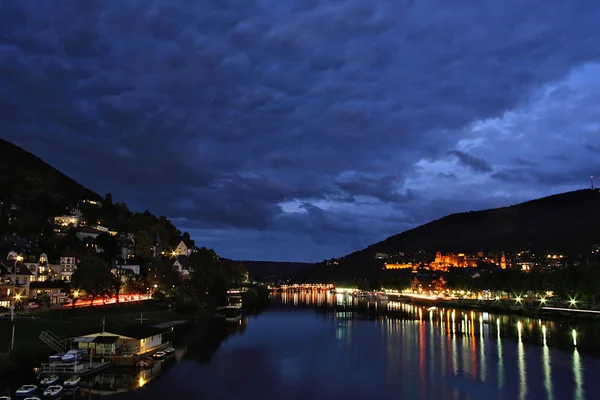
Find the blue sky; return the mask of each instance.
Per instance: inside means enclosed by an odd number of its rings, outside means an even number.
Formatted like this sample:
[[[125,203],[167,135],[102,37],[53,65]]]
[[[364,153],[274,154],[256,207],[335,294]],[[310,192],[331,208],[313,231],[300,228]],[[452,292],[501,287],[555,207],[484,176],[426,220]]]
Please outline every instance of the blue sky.
[[[30,151],[99,193],[111,192],[116,200],[125,201],[135,210],[148,210],[170,217],[180,229],[189,231],[197,242],[229,258],[313,261],[344,255],[399,232],[450,213],[495,207],[589,186],[589,175],[599,175],[600,101],[600,3],[585,1],[482,0],[478,1],[256,0],[181,1],[177,0],[83,1],[4,0],[0,4],[0,135]]]

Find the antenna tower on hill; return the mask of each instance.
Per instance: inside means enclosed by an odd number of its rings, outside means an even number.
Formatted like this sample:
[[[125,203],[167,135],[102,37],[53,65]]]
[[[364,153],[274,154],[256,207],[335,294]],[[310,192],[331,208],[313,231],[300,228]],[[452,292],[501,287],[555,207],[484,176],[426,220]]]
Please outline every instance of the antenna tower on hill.
[[[591,176],[590,179],[591,189],[594,190],[594,176]]]

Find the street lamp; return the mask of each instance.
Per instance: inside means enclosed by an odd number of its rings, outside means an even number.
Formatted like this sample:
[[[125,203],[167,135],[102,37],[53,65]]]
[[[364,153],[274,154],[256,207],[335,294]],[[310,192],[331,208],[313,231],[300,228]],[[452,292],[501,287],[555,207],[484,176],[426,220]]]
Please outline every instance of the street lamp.
[[[76,291],[74,291],[73,295],[76,299],[79,295],[79,291],[77,289]]]

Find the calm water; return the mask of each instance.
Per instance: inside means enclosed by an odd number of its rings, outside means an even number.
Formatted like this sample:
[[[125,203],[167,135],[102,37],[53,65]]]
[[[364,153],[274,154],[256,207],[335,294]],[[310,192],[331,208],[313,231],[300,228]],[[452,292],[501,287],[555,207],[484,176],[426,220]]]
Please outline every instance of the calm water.
[[[600,359],[595,354],[597,348],[595,327],[455,310],[434,309],[395,302],[368,302],[344,296],[312,293],[288,294],[276,296],[271,309],[257,316],[246,318],[238,332],[225,340],[208,361],[201,362],[181,351],[178,358],[142,379],[134,372],[117,374],[113,372],[94,378],[91,390],[76,394],[75,398],[93,398],[110,393],[115,398],[127,398],[264,399],[378,398],[441,399],[597,399],[600,380]],[[391,312],[392,318],[379,315],[383,309]]]

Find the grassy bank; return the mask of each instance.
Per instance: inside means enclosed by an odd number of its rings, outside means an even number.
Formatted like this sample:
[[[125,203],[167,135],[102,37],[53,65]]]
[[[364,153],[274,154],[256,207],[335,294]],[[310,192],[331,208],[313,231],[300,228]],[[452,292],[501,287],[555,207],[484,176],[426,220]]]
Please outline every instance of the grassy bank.
[[[173,320],[183,318],[163,304],[157,301],[150,300],[142,302],[94,307],[89,307],[72,309],[68,308],[36,312],[26,315],[36,319],[15,319],[15,344],[14,351],[10,354],[10,349],[13,323],[8,319],[0,319],[0,374],[19,366],[36,364],[53,354],[53,350],[43,343],[39,338],[41,331],[49,330],[60,338],[67,339],[72,337],[101,331],[103,318],[105,322],[105,331],[118,333],[119,328],[139,324],[138,319],[143,312],[144,325],[154,325]]]

